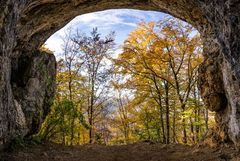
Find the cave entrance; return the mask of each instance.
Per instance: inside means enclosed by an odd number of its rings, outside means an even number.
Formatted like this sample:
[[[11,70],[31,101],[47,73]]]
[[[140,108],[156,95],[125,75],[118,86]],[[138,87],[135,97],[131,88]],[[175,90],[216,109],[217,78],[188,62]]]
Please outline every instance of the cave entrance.
[[[49,38],[41,49],[48,52],[53,51],[57,59],[57,88],[55,101],[38,135],[41,139],[67,145],[94,143],[111,145],[120,144],[128,144],[143,141],[154,141],[162,143],[177,143],[194,144],[200,142],[209,128],[214,125],[213,113],[209,113],[201,98],[197,85],[198,81],[198,67],[203,62],[202,51],[202,46],[199,33],[189,24],[171,16],[160,12],[123,9],[117,9],[91,13],[79,16]]]
[[[52,0],[36,1],[38,0],[26,1],[21,0],[17,1],[1,1],[1,10],[5,12],[0,12],[0,71],[1,75],[0,84],[0,142],[1,148],[18,136],[25,136],[29,133],[35,133],[45,116],[47,109],[43,109],[44,105],[52,102],[49,99],[54,93],[52,82],[49,83],[48,78],[54,80],[54,70],[49,70],[49,68],[54,69],[55,62],[53,57],[42,53],[38,50],[50,36],[76,16],[87,13],[109,9],[114,9],[125,8],[161,11],[168,13],[181,19],[193,25],[201,33],[201,37],[203,41],[204,61],[199,70],[200,76],[199,85],[202,91],[201,94],[208,107],[212,110],[216,112],[216,134],[213,138],[219,138],[219,142],[225,143],[231,139],[238,148],[240,144],[240,139],[239,98],[240,94],[239,90],[240,78],[239,47],[240,40],[239,33],[239,9],[240,5],[238,1],[230,0],[225,1],[181,0],[153,0],[149,1],[137,0],[125,0],[121,1],[117,0],[105,1],[107,0],[89,1],[85,0],[59,1]],[[18,62],[22,63],[21,69],[30,69],[26,72],[19,72],[26,74],[26,82],[18,79],[13,76],[14,72],[18,72]],[[29,60],[33,61],[28,67],[23,64]],[[43,64],[42,71],[36,70],[39,64]],[[26,61],[18,60],[26,57]],[[41,84],[41,88],[39,88],[36,84]]]

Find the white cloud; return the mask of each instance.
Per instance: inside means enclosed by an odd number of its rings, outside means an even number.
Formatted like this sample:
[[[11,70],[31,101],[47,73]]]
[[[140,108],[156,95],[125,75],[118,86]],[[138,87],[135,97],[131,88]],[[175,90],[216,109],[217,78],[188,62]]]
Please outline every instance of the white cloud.
[[[64,37],[66,30],[70,27],[74,29],[78,28],[80,31],[88,33],[92,30],[93,27],[98,27],[99,31],[104,35],[108,33],[112,30],[116,30],[117,32],[116,42],[118,43],[122,43],[123,41],[131,30],[132,30],[137,26],[137,22],[139,22],[142,20],[148,21],[151,20],[157,21],[165,15],[159,12],[143,11],[137,10],[123,9],[119,9],[117,10],[107,10],[98,12],[90,13],[78,16],[69,23],[63,28],[50,37],[47,41],[46,44],[49,49],[56,52],[56,53],[60,53],[61,51],[61,43],[62,45],[61,37]]]
[[[140,16],[134,16],[137,15],[128,10],[124,9],[121,10],[109,10],[98,12],[91,13],[82,15],[75,18],[71,23],[77,25],[87,25],[91,27],[98,26],[102,26],[106,27],[116,25],[120,25],[118,24],[130,26],[136,27],[136,23],[130,22],[126,22],[125,19],[128,16],[132,16],[142,18],[142,14],[137,14]]]
[[[52,36],[54,37],[52,37],[46,41],[45,45],[52,51],[57,54],[58,54],[62,52],[61,46],[62,44],[62,40],[59,38]]]

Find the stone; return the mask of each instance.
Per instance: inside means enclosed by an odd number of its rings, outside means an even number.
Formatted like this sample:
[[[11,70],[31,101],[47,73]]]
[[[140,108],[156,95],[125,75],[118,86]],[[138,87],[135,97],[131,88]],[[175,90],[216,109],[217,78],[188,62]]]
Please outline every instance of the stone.
[[[16,60],[12,62],[12,72],[11,83],[13,92],[14,100],[18,105],[17,107],[21,108],[23,112],[22,117],[24,117],[26,124],[22,124],[20,127],[24,129],[26,135],[31,135],[36,133],[39,129],[41,124],[46,116],[50,110],[50,106],[52,105],[54,98],[55,87],[56,67],[56,62],[55,58],[53,54],[39,51],[23,56],[21,56]]]
[[[37,133],[39,129],[41,124],[50,110],[52,104],[54,99],[56,72],[56,63],[55,56],[52,54],[40,51],[35,51],[35,52],[22,55],[17,58],[13,58],[11,64],[11,77],[8,79],[10,80],[11,92],[12,93],[11,98],[13,98],[12,111],[8,111],[7,116],[10,123],[6,122],[8,126],[11,125],[10,128],[12,129],[6,129],[7,133],[5,135],[1,135],[0,139],[2,144],[8,144],[13,138],[18,137],[29,136]],[[4,130],[4,126],[0,125],[0,130]]]
[[[18,135],[29,135],[35,133],[48,110],[50,103],[49,98],[53,98],[54,86],[53,82],[46,86],[47,74],[52,81],[54,76],[53,68],[55,61],[52,56],[41,55],[38,49],[51,35],[66,24],[76,16],[81,14],[109,9],[125,8],[151,10],[160,11],[168,13],[185,21],[193,25],[200,33],[203,41],[204,61],[200,69],[199,85],[204,102],[209,106],[209,109],[216,112],[217,129],[220,137],[227,138],[234,142],[236,146],[240,146],[240,116],[239,112],[240,98],[239,88],[240,84],[240,65],[239,61],[240,43],[240,4],[238,0],[120,0],[17,0],[0,0],[0,103],[0,145],[4,145],[10,140]],[[38,60],[45,60],[45,74],[38,66]],[[21,72],[23,76],[19,75]]]

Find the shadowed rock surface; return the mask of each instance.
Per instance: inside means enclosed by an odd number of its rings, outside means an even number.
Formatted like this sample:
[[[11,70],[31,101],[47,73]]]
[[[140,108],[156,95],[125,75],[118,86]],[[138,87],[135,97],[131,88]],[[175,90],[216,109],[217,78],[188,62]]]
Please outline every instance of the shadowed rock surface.
[[[53,97],[54,79],[55,70],[52,68],[55,63],[53,56],[49,56],[49,59],[40,53],[38,49],[47,39],[51,35],[66,24],[76,16],[86,13],[108,9],[121,8],[127,8],[163,11],[186,21],[196,27],[201,34],[204,47],[204,56],[205,60],[200,69],[200,77],[199,86],[201,90],[202,97],[211,110],[216,111],[218,127],[216,127],[220,140],[225,141],[230,140],[240,147],[240,65],[239,61],[240,43],[240,2],[237,0],[120,0],[17,0],[0,0],[0,103],[0,145],[4,145],[13,138],[19,135],[33,134],[38,128],[48,110],[47,110]],[[41,56],[45,57],[45,75],[37,74],[40,69],[35,67],[37,67]],[[47,85],[43,85],[49,77],[53,82]],[[25,73],[23,77],[16,73]],[[33,71],[28,71],[30,67]]]
[[[39,129],[41,124],[46,116],[50,110],[50,106],[52,105],[54,99],[55,83],[56,67],[56,63],[55,58],[53,54],[39,51],[26,55],[22,55],[17,59],[12,61],[12,67],[11,82],[13,93],[15,106],[18,110],[18,114],[22,114],[17,118],[18,123],[28,135],[35,134]]]

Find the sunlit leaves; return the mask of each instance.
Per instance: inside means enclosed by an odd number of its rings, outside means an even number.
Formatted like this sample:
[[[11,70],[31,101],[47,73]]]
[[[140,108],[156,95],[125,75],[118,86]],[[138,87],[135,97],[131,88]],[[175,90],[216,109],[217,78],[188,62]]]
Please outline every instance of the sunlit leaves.
[[[193,91],[193,86],[195,89],[197,78],[197,71],[199,64],[201,64],[203,60],[201,53],[201,41],[193,27],[179,20],[171,19],[156,22],[140,22],[135,30],[130,33],[128,39],[124,42],[123,51],[118,58],[114,60],[115,66],[115,73],[120,74],[125,77],[124,81],[118,82],[119,83],[118,87],[129,89],[134,89],[134,98],[132,101],[137,103],[134,107],[138,107],[139,115],[142,121],[143,127],[147,129],[147,137],[153,137],[151,129],[154,128],[158,130],[159,138],[165,140],[169,133],[170,122],[165,120],[168,117],[175,119],[174,124],[185,125],[181,129],[186,129],[189,123],[188,119],[192,119],[192,110],[189,111],[186,106],[190,97],[192,97]],[[193,109],[197,108],[195,104],[192,108]]]

